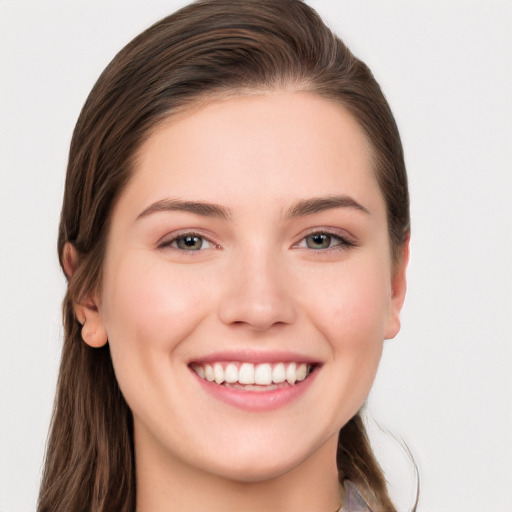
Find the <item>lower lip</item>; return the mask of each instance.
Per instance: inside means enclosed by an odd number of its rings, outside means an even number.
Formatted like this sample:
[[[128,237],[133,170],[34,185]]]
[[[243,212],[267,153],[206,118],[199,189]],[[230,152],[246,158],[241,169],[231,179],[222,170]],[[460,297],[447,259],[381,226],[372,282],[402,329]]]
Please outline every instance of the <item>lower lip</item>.
[[[316,377],[317,369],[315,369],[304,380],[292,385],[285,386],[266,391],[260,391],[236,389],[208,381],[200,377],[192,370],[191,371],[194,376],[205,391],[215,398],[229,405],[249,411],[269,411],[277,409],[286,405],[296,400],[306,392]]]

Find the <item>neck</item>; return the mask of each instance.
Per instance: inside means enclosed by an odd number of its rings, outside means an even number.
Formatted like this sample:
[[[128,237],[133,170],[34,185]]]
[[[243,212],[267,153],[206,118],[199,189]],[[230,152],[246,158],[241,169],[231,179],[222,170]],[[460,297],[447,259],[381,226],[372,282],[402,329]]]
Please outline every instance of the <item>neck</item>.
[[[168,455],[161,446],[151,448],[147,443],[142,447],[136,442],[137,512],[174,512],[186,510],[190,512],[224,512],[228,510],[244,510],[244,512],[259,512],[263,510],[275,512],[336,512],[340,506],[342,499],[335,460],[337,441],[337,435],[331,437],[312,455],[284,473],[251,481],[240,481],[200,469]]]

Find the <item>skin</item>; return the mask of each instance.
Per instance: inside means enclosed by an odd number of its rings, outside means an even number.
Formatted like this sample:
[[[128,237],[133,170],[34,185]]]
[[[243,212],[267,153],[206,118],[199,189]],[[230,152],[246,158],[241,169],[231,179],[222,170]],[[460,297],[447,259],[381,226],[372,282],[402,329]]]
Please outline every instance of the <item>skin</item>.
[[[400,328],[399,315],[404,299],[407,244],[403,247],[403,259],[392,265],[385,204],[372,170],[369,147],[360,126],[341,105],[305,92],[279,91],[217,100],[169,119],[148,138],[138,152],[134,175],[116,205],[111,221],[101,291],[75,307],[85,343],[98,347],[109,341],[116,377],[133,413],[138,491],[137,510],[166,511],[335,511],[341,502],[335,459],[338,430],[360,409],[370,390],[381,356],[384,339],[395,337]],[[295,400],[271,411],[247,411],[218,400],[205,392],[188,364],[218,351],[295,353],[319,363],[309,387]],[[170,200],[209,202],[230,211],[226,218],[178,210],[146,211],[155,201]],[[290,215],[299,202],[336,195],[350,198],[364,209],[341,205],[310,214]],[[193,251],[181,248],[186,232],[204,237],[201,249]],[[331,237],[321,249],[314,245],[313,233],[329,233]]]

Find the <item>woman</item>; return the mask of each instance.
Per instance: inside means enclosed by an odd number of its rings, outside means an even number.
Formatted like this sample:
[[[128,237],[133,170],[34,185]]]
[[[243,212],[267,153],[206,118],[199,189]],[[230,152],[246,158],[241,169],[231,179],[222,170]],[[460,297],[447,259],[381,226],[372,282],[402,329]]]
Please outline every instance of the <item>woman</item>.
[[[409,233],[407,180],[399,134],[386,101],[368,68],[351,54],[306,4],[296,0],[208,0],[192,4],[149,28],[125,47],[100,76],[79,117],[71,145],[58,245],[61,265],[69,281],[64,306],[65,339],[55,408],[39,502],[39,511],[299,510],[318,511],[394,510],[358,413],[371,387],[381,355],[383,339],[396,336],[404,296]]]

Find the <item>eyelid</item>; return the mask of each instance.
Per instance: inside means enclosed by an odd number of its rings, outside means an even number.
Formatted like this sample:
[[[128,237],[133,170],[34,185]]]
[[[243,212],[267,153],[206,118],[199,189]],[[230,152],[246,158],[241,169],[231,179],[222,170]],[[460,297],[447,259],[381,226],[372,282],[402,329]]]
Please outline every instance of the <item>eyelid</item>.
[[[213,236],[209,234],[205,234],[202,230],[186,228],[184,229],[180,229],[166,234],[157,241],[156,244],[157,249],[173,249],[179,252],[185,253],[194,252],[200,252],[204,250],[203,248],[195,251],[192,250],[188,251],[174,247],[171,245],[179,239],[188,236],[195,236],[200,238],[212,245],[208,248],[221,248],[221,245],[215,241]]]
[[[358,245],[357,241],[353,235],[344,230],[338,228],[317,227],[311,228],[300,234],[296,242],[295,241],[291,248],[304,248],[299,245],[308,237],[317,234],[323,234],[337,239],[341,242],[334,246],[326,249],[312,249],[305,247],[307,249],[311,251],[324,252],[331,250],[341,249],[342,250],[351,247],[357,247]]]

